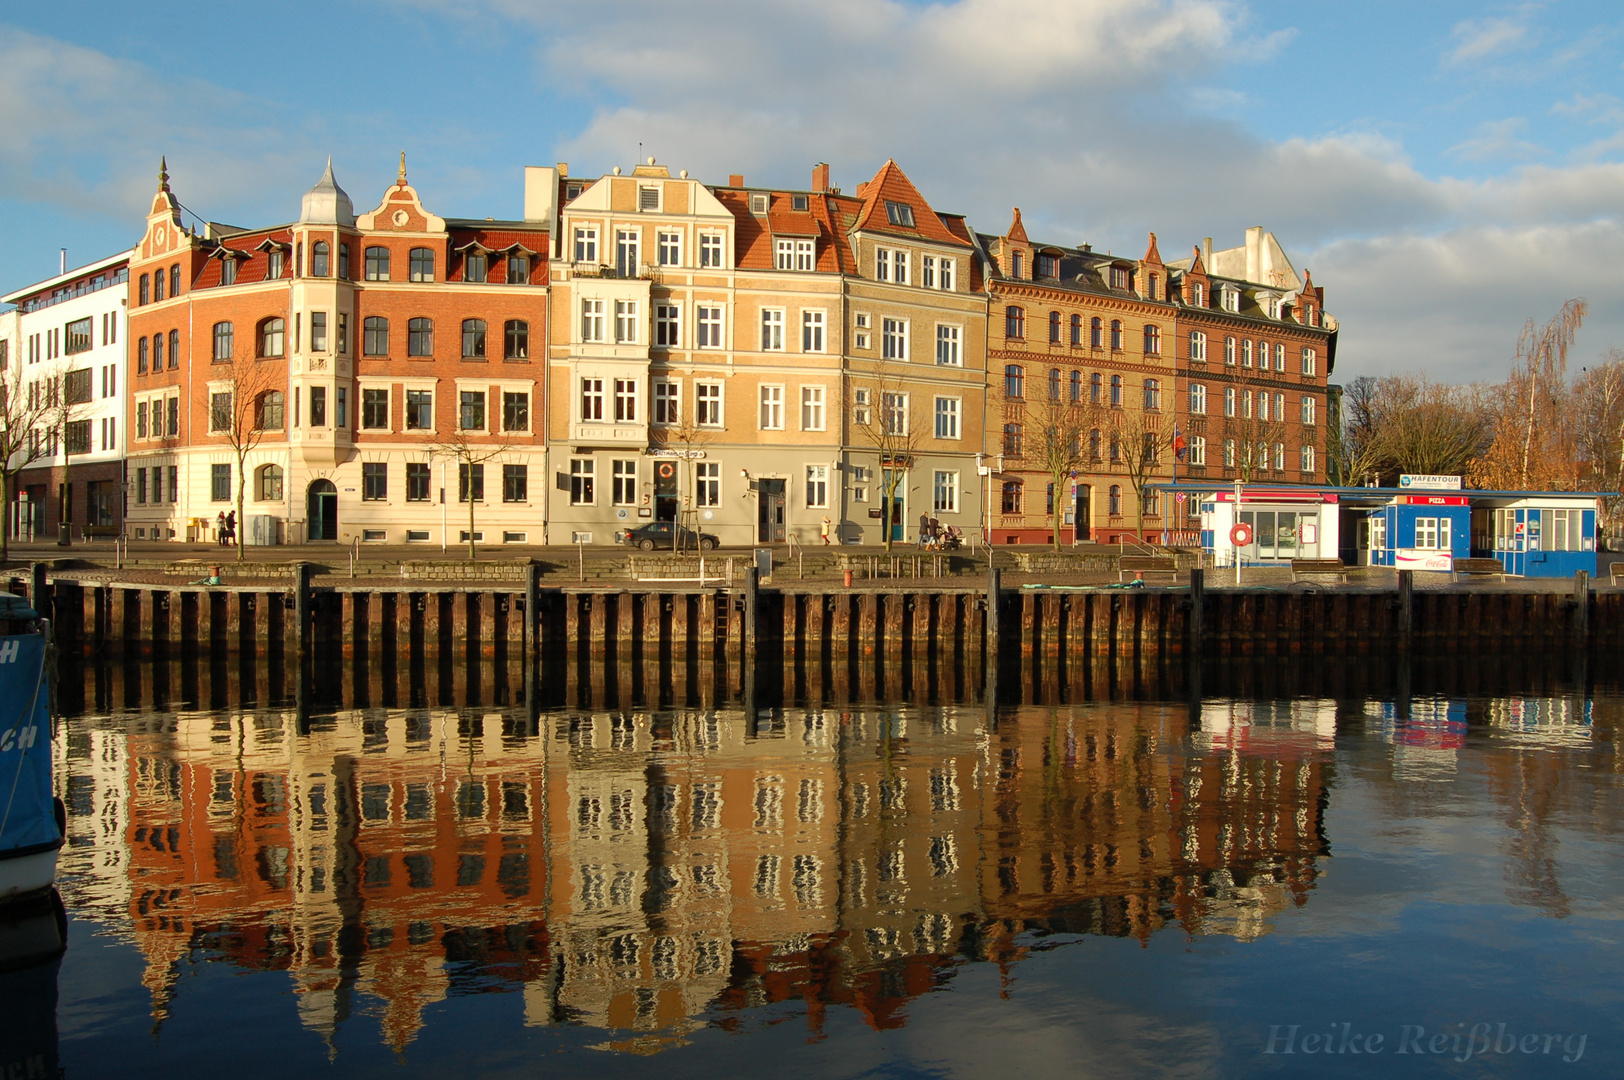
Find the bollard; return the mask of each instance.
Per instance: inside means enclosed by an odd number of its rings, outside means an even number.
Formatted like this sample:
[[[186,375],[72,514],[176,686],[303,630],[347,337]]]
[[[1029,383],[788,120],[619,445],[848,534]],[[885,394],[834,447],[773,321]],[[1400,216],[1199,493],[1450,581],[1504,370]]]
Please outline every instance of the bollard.
[[[1413,601],[1413,570],[1399,570],[1398,575],[1398,627],[1399,647],[1406,652],[1410,649],[1412,635]]]
[[[852,587],[853,583],[853,571],[849,566],[844,569],[843,576],[843,583],[846,588]]]

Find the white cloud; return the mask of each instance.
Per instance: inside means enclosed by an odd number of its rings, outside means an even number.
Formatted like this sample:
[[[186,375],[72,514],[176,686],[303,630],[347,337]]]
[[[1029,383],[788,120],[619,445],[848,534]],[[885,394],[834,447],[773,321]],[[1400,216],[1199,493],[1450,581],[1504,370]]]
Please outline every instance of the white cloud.
[[[1456,65],[1488,59],[1527,46],[1530,36],[1527,25],[1517,20],[1496,17],[1477,20],[1465,20],[1456,24],[1452,32],[1455,45],[1446,58],[1447,63]]]
[[[1546,154],[1545,148],[1518,138],[1517,134],[1526,128],[1528,122],[1522,117],[1511,117],[1496,121],[1487,121],[1479,124],[1475,136],[1451,147],[1446,151],[1446,155],[1472,161],[1505,160],[1525,160]]]

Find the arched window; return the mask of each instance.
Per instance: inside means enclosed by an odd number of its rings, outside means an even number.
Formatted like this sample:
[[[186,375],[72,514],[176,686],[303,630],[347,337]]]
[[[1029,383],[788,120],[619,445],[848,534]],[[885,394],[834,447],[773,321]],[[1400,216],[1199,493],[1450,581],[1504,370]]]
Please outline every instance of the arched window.
[[[137,370],[138,374],[144,374],[148,372],[149,352],[149,346],[147,337],[141,337],[138,342],[137,354],[138,362]]]
[[[179,367],[180,339],[178,329],[169,331],[169,369],[175,369]]]
[[[1154,273],[1150,273],[1147,277],[1147,298],[1153,300],[1157,300],[1158,279],[1158,275]]]
[[[1011,398],[1024,398],[1024,369],[1019,365],[1011,364],[1005,366],[1005,396]]]
[[[1160,328],[1154,324],[1146,324],[1143,331],[1144,343],[1144,354],[1149,355],[1159,355],[1161,346],[1160,339]]]
[[[389,324],[386,318],[374,316],[364,318],[363,335],[363,356],[387,356],[389,351]]]
[[[1237,361],[1236,353],[1237,339],[1231,336],[1225,338],[1224,355],[1224,361],[1227,366],[1235,366]]]
[[[1110,405],[1113,407],[1121,407],[1123,404],[1123,377],[1118,374],[1111,376],[1110,395]]]
[[[1095,428],[1090,431],[1089,436],[1089,461],[1098,463],[1101,459],[1101,433],[1099,429]]]
[[[1049,373],[1049,398],[1052,402],[1061,400],[1062,388],[1062,372],[1057,368],[1052,368]]]
[[[1091,374],[1090,379],[1090,404],[1099,405],[1102,401],[1103,379],[1100,373],[1096,372]]]
[[[1097,349],[1103,347],[1103,339],[1102,320],[1098,317],[1093,317],[1090,322],[1090,346]]]
[[[434,281],[435,257],[432,249],[424,247],[412,248],[409,254],[409,280],[413,282],[430,282]]]
[[[1018,306],[1011,305],[1006,308],[1006,337],[1018,339],[1025,337],[1024,316],[1024,309]]]
[[[1049,340],[1052,344],[1061,342],[1062,320],[1061,313],[1057,311],[1051,311],[1049,314]]]
[[[257,430],[272,431],[281,431],[285,426],[285,401],[283,391],[270,390],[260,394],[255,403],[255,425]],[[281,497],[279,492],[276,498]]]
[[[259,501],[281,501],[283,497],[283,470],[279,465],[269,464],[257,469],[256,488]]]
[[[528,358],[528,344],[529,330],[528,323],[523,320],[507,320],[504,326],[504,359],[521,360]]]
[[[419,317],[408,321],[408,356],[417,357],[431,357],[433,353],[433,323],[431,319]]]
[[[322,277],[329,276],[330,270],[329,266],[330,246],[326,241],[316,241],[311,247],[311,276]]]
[[[150,278],[148,274],[142,274],[139,280],[139,296],[138,305],[145,305],[151,302]]]
[[[1070,344],[1074,346],[1080,346],[1082,343],[1082,317],[1076,313],[1070,316]]]
[[[1120,516],[1121,512],[1121,489],[1119,485],[1111,485],[1108,490],[1108,513],[1113,516]]]
[[[179,264],[175,264],[170,268],[169,281],[169,294],[172,299],[180,295],[180,268]]]
[[[467,319],[462,321],[462,354],[465,359],[484,359],[486,355],[486,346],[487,324],[483,319]]]
[[[227,320],[213,324],[213,341],[212,360],[216,363],[222,363],[231,361],[233,354],[233,343],[234,337],[233,324]]]
[[[390,277],[390,253],[388,247],[378,246],[370,246],[365,249],[364,256],[364,275],[366,281],[387,281]]]
[[[350,246],[346,243],[340,243],[339,247],[338,268],[338,277],[347,281],[350,277]]]
[[[1112,463],[1120,463],[1121,459],[1121,447],[1119,435],[1114,432],[1110,435],[1109,444],[1109,458]]]
[[[1003,434],[1003,454],[1018,458],[1024,455],[1024,434],[1023,425],[1016,423],[1009,423],[1004,425]]]
[[[1002,492],[1001,509],[1004,514],[1021,514],[1023,487],[1021,481],[1005,481],[1002,486]]]
[[[1159,410],[1161,404],[1159,380],[1152,378],[1148,378],[1144,380],[1143,393],[1143,407],[1147,410]]]
[[[164,366],[164,338],[163,333],[153,335],[152,339],[153,345],[153,365],[152,369],[154,373],[162,371]]]
[[[1074,370],[1070,373],[1069,381],[1070,385],[1070,399],[1073,403],[1077,403],[1081,402],[1082,396],[1082,379],[1080,371]]]
[[[261,321],[258,327],[257,340],[258,356],[263,357],[282,357],[285,352],[285,320],[279,317],[272,317]]]
[[[165,276],[163,271],[159,270],[153,274],[153,302],[161,302],[164,298]]]
[[[1113,351],[1121,351],[1123,347],[1123,339],[1122,324],[1120,320],[1112,320],[1110,325],[1111,337],[1110,346]]]

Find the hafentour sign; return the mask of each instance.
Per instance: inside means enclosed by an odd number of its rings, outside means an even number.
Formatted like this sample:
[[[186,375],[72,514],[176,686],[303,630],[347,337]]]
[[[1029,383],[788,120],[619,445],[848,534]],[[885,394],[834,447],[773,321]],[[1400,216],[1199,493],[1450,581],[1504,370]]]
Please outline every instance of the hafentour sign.
[[[1463,486],[1461,475],[1401,474],[1399,481],[1399,488],[1443,489],[1448,490],[1461,490]]]

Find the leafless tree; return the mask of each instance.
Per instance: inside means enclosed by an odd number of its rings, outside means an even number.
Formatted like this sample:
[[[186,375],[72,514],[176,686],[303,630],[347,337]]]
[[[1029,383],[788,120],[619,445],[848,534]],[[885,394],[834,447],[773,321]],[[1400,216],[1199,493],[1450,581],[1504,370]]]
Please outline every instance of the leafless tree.
[[[234,541],[239,562],[245,558],[244,537],[246,532],[245,493],[249,482],[246,466],[247,458],[269,433],[282,433],[286,421],[285,402],[280,398],[285,371],[278,362],[255,360],[251,346],[232,353],[228,367],[217,364],[211,371],[215,388],[210,392],[209,413],[209,433],[224,436],[236,459],[236,511],[237,527]]]
[[[72,410],[61,387],[66,365],[57,364],[47,368],[35,366],[25,381],[20,358],[7,357],[5,365],[0,368],[0,506],[9,510],[17,474],[35,463],[49,460],[57,443],[63,441]],[[0,562],[9,558],[9,523],[0,522]]]
[[[463,429],[460,424],[429,447],[430,455],[450,458],[457,463],[459,496],[468,504],[468,556],[471,561],[476,559],[475,534],[476,505],[484,498],[483,465],[507,455],[513,448],[513,439],[506,435],[493,431]]]
[[[1136,499],[1136,528],[1140,539],[1144,536],[1145,506],[1150,494],[1150,487],[1164,466],[1170,466],[1173,419],[1170,414],[1159,409],[1140,409],[1120,408],[1110,410],[1108,425],[1113,442],[1118,448],[1123,466],[1134,488]]]
[[[1023,458],[1028,465],[1045,474],[1055,495],[1051,509],[1052,545],[1059,549],[1062,514],[1059,494],[1075,475],[1083,471],[1090,462],[1089,436],[1101,423],[1101,408],[1084,399],[1080,383],[1068,388],[1058,377],[1059,369],[1053,369],[1046,386],[1022,385],[1020,394],[1011,394],[1007,383],[1002,398],[1007,416],[1012,410],[1020,415],[1023,434]]]
[[[1517,350],[1518,363],[1512,379],[1526,405],[1519,487],[1527,488],[1530,480],[1530,460],[1536,439],[1559,439],[1572,428],[1565,421],[1568,415],[1560,401],[1566,382],[1567,354],[1589,308],[1584,299],[1570,299],[1556,316],[1537,332],[1532,318],[1527,320]]]
[[[883,533],[886,550],[890,552],[893,542],[890,515],[895,513],[897,492],[905,482],[917,451],[927,435],[930,417],[920,409],[898,373],[876,364],[868,375],[852,379],[849,385],[848,411],[856,439],[872,447],[878,457],[882,505],[886,512]]]
[[[1272,448],[1285,441],[1286,428],[1283,422],[1273,419],[1266,420],[1259,417],[1235,416],[1226,419],[1224,425],[1225,440],[1234,444],[1234,468],[1242,481],[1249,483],[1272,468]]]
[[[679,411],[675,423],[652,427],[651,442],[658,447],[672,452],[685,463],[689,481],[684,496],[685,503],[684,510],[690,512],[694,509],[697,486],[697,461],[705,455],[704,448],[714,441],[714,432],[697,424],[693,404],[685,412],[679,403]],[[688,522],[678,520],[679,529],[674,542],[676,551],[685,550],[689,537],[680,528]],[[699,542],[697,522],[692,525],[692,539],[696,546]],[[690,513],[682,513],[678,519],[690,518]]]

